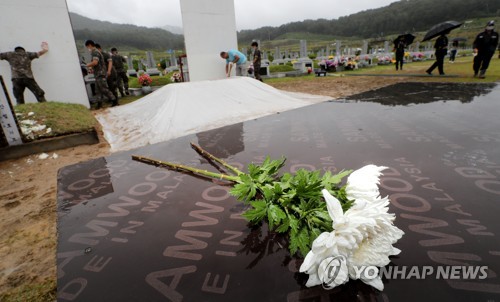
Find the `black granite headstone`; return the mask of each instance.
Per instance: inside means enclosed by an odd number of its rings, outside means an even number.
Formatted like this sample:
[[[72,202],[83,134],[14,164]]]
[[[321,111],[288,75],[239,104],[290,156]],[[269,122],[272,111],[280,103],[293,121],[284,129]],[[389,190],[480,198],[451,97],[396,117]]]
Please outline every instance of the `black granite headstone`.
[[[492,85],[438,84],[408,84],[397,85],[351,97],[341,102],[323,103],[106,157],[61,169],[58,180],[58,240],[57,257],[59,301],[500,301],[500,226],[498,219],[500,212],[500,87]],[[289,254],[285,238],[268,231],[267,226],[250,227],[240,215],[245,208],[228,194],[229,187],[183,174],[132,161],[130,155],[134,154],[213,169],[188,146],[191,140],[240,168],[251,162],[261,162],[267,154],[276,159],[283,155],[288,158],[286,170],[293,172],[300,168],[333,171],[358,168],[369,163],[390,167],[380,181],[381,194],[391,197],[390,212],[396,213],[396,225],[407,234],[395,245],[403,251],[388,266],[400,270],[427,267],[488,266],[487,279],[456,278],[452,271],[440,276],[434,274],[424,279],[384,278],[385,290],[380,292],[356,280],[333,290],[325,290],[321,287],[305,288],[307,275],[298,273],[302,258]]]

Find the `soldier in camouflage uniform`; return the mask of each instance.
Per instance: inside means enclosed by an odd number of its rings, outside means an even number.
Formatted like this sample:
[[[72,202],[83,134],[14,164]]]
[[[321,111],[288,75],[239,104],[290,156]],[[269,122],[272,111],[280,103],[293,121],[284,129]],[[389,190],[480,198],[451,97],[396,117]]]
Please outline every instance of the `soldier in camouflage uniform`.
[[[48,44],[44,41],[42,44],[42,49],[38,52],[26,52],[24,48],[19,46],[12,52],[0,53],[0,59],[8,61],[11,67],[11,74],[13,86],[13,92],[15,99],[16,97],[17,104],[24,104],[24,92],[26,87],[33,92],[38,102],[46,102],[45,93],[39,86],[34,79],[31,67],[31,61],[39,57],[48,52]]]
[[[117,86],[117,74],[116,70],[113,65],[112,59],[110,54],[102,51],[102,47],[98,44],[96,42],[96,47],[98,50],[103,56],[107,71],[106,76],[108,87],[115,97],[117,99],[118,99]]]
[[[125,69],[124,64],[126,61],[124,57],[118,54],[118,50],[115,48],[111,48],[111,50],[113,65],[115,67],[117,74],[117,85],[119,90],[122,97],[124,96],[124,87],[125,89],[126,96],[130,94],[128,90],[129,88],[128,84],[129,80],[127,73]],[[133,67],[128,67],[131,68]]]
[[[103,98],[104,94],[112,103],[112,107],[118,105],[118,101],[111,92],[108,87],[106,80],[107,69],[103,55],[97,50],[95,46],[95,42],[91,40],[86,40],[85,45],[90,53],[91,53],[92,61],[86,65],[88,68],[92,68],[94,71],[95,82],[98,93],[98,108],[102,107]]]

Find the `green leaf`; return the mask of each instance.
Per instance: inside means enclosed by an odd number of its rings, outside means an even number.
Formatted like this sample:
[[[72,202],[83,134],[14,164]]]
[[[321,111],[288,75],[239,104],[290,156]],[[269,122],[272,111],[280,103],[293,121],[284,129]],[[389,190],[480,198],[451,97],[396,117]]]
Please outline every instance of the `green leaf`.
[[[290,233],[289,236],[290,241],[289,246],[289,250],[292,255],[296,253],[297,252],[299,248],[299,244],[298,231],[292,228]]]
[[[246,212],[242,214],[242,216],[252,223],[257,223],[264,219],[266,217],[267,211],[267,204],[265,201],[261,200],[256,200],[258,201],[253,201],[250,203],[252,207],[253,208],[246,211]]]
[[[304,258],[311,248],[310,242],[312,242],[309,236],[309,232],[306,224],[301,224],[295,227],[291,227],[290,234],[290,242],[289,249],[291,254],[295,254],[298,250],[300,253]],[[313,240],[316,238],[312,239]]]
[[[274,228],[274,226],[279,225],[283,219],[287,217],[285,212],[278,206],[273,204],[270,204],[267,209],[267,212],[269,227],[272,231]]]
[[[298,231],[299,221],[294,215],[288,215],[288,222],[292,231]]]
[[[249,164],[247,168],[248,168],[249,173],[248,175],[253,179],[257,179],[259,175],[260,170],[261,171],[259,166],[253,164]]]
[[[324,210],[319,210],[314,212],[314,215],[320,219],[326,222],[330,222],[332,221],[330,216],[329,215],[327,210],[326,209]]]
[[[242,174],[238,177],[240,177],[240,183],[236,184],[230,192],[231,195],[235,196],[238,200],[243,201],[248,203],[249,202],[254,198],[257,192],[257,188],[255,184],[249,175],[245,174]]]
[[[279,233],[284,233],[288,231],[290,227],[290,220],[287,218],[286,218],[282,221],[281,225],[276,228],[276,231]]]
[[[334,185],[338,185],[342,180],[345,177],[352,173],[353,170],[342,170],[341,172],[335,175],[332,175],[330,171],[328,171],[323,175],[322,180],[322,186],[326,189],[330,191],[333,187]]]
[[[284,166],[286,159],[287,158],[283,157],[279,160],[272,160],[268,157],[266,157],[266,158],[261,166],[261,169],[267,173],[268,175],[272,176],[276,175],[283,166]]]
[[[265,200],[268,202],[273,202],[275,196],[274,192],[274,188],[269,186],[268,186],[261,188],[261,190]]]
[[[299,250],[301,255],[305,257],[310,250],[311,243],[314,239],[311,240],[307,227],[303,227],[297,232],[292,230],[290,234],[290,244],[289,248],[291,253],[294,254]]]
[[[274,185],[274,195],[279,196],[281,196],[283,194],[283,190],[279,182],[276,182]]]

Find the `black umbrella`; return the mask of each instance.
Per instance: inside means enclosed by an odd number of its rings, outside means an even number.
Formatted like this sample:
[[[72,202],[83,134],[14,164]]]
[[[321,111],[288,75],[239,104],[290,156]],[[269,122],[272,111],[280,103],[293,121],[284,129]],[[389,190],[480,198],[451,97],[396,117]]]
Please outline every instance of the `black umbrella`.
[[[448,21],[441,23],[434,26],[429,30],[422,41],[423,42],[430,40],[436,37],[446,33],[461,26],[463,24],[456,21]]]
[[[402,38],[405,44],[408,45],[412,44],[415,38],[415,36],[411,34],[402,34],[404,35],[400,35],[394,40],[394,44],[395,44]]]
[[[466,42],[467,40],[466,38],[460,37],[455,37],[457,38],[453,38],[452,41],[455,42]]]

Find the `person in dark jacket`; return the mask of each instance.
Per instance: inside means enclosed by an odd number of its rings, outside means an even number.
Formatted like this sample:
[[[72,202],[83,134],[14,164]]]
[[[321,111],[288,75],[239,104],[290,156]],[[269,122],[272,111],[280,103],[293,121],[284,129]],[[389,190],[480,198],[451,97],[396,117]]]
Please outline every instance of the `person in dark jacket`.
[[[434,45],[435,50],[435,54],[436,60],[432,66],[426,71],[427,74],[432,75],[432,71],[437,67],[440,75],[445,75],[444,70],[444,59],[448,51],[448,39],[446,35],[450,32],[446,32],[439,36]]]
[[[457,42],[456,40],[452,42],[452,48],[450,52],[450,57],[449,59],[450,63],[454,63],[455,61],[458,50],[458,40]]]
[[[399,37],[395,42],[394,44],[395,58],[396,62],[395,63],[396,71],[400,69],[403,70],[403,66],[404,56],[406,44],[403,36]]]
[[[499,42],[499,34],[494,31],[494,21],[489,21],[484,31],[478,34],[473,44],[474,52],[475,56],[473,66],[474,73],[474,77],[485,78],[485,73],[489,66],[490,61],[496,50],[497,46]]]
[[[259,47],[258,43],[254,41],[255,42],[252,42],[251,46],[253,49],[253,59],[254,75],[255,79],[261,81],[262,83],[262,79],[260,74],[261,64],[261,57],[262,57],[260,49],[257,47]]]

